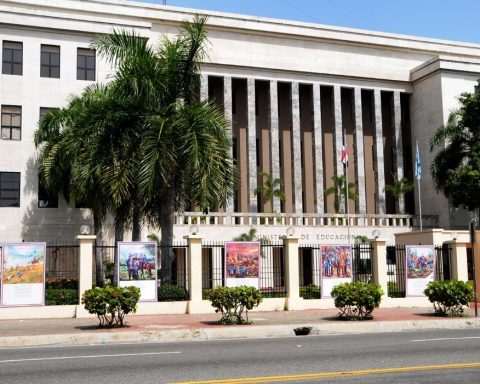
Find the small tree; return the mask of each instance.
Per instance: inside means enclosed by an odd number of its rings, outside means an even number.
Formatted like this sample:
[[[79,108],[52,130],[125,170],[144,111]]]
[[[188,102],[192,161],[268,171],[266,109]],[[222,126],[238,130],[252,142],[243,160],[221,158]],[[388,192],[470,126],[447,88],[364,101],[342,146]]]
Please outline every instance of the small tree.
[[[460,108],[450,114],[447,123],[437,130],[431,140],[431,151],[439,150],[432,163],[431,170],[436,188],[444,193],[446,197],[450,199],[454,206],[464,206],[472,213],[480,207],[480,85],[480,81],[474,93],[463,93],[459,98]]]
[[[394,197],[395,201],[396,211],[399,213],[404,213],[402,208],[400,206],[400,198],[404,196],[408,192],[414,188],[414,184],[404,177],[405,178],[399,179],[395,179],[393,183],[385,186],[384,191],[390,194]]]
[[[255,194],[260,194],[263,204],[271,204],[273,199],[273,198],[277,198],[282,202],[286,201],[286,197],[283,191],[282,192],[283,180],[280,178],[273,178],[270,174],[265,172],[261,172],[260,174],[263,178],[264,181],[262,186],[258,186],[254,191]]]
[[[334,194],[334,205],[335,213],[344,213],[344,207],[341,207],[341,201],[345,200],[347,195],[346,177],[344,174],[339,176],[333,176],[332,180],[334,184],[333,186],[325,190],[325,196],[332,194]],[[356,202],[358,201],[358,196],[356,191],[356,187],[354,183],[348,183],[348,198]]]

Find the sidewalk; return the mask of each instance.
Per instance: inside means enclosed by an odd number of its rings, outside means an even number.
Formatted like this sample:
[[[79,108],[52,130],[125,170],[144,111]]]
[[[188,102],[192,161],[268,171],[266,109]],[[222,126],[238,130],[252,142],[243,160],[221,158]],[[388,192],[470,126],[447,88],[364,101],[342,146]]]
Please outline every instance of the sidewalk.
[[[0,320],[0,347],[12,347],[46,345],[100,344],[111,343],[176,341],[294,336],[294,328],[306,326],[312,327],[311,334],[333,334],[358,333],[394,332],[423,329],[480,328],[480,318],[473,318],[474,311],[472,307],[463,318],[452,319],[433,316],[433,308],[381,308],[374,311],[374,319],[367,321],[341,321],[336,319],[337,309],[319,310],[261,312],[251,312],[249,318],[254,324],[239,326],[223,326],[216,324],[220,316],[216,314],[184,315],[126,316],[127,327],[112,329],[97,329],[97,318],[48,319],[28,320]]]

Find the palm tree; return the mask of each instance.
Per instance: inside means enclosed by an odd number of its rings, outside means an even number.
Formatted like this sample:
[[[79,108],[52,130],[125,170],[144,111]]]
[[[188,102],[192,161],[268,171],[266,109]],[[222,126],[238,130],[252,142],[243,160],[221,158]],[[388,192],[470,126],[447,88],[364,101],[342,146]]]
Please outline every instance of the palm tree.
[[[260,174],[264,180],[263,186],[258,186],[254,191],[255,194],[260,194],[263,202],[263,204],[271,204],[273,199],[274,198],[278,198],[281,202],[285,201],[286,197],[283,191],[282,192],[283,180],[280,178],[273,178],[270,174],[265,172],[261,172]]]
[[[137,101],[140,118],[135,128],[141,137],[139,145],[135,146],[141,155],[138,163],[126,165],[125,169],[135,169],[135,175],[110,178],[107,182],[115,196],[123,197],[132,176],[137,180],[140,192],[150,213],[149,222],[161,226],[161,249],[166,250],[172,245],[175,210],[182,210],[188,202],[205,209],[224,205],[233,192],[234,168],[231,156],[231,143],[226,132],[226,122],[221,111],[209,101],[198,102],[199,66],[204,57],[204,47],[206,40],[206,18],[196,17],[192,23],[184,22],[178,36],[174,39],[164,38],[160,47],[156,51],[141,36],[123,31],[116,31],[110,35],[104,36],[92,47],[118,69],[112,80],[112,86],[122,98],[129,97]],[[161,279],[170,279],[173,257],[173,252],[163,252],[161,256],[162,264]],[[129,161],[119,155],[118,160],[123,167],[122,160]],[[113,166],[112,175],[117,170]]]
[[[343,213],[344,208],[340,206],[341,201],[344,201],[347,195],[346,180],[346,175],[341,175],[339,176],[332,176],[333,186],[325,190],[325,196],[332,194],[334,194],[334,205],[335,213]],[[356,188],[354,183],[348,183],[348,196],[350,200],[357,202],[358,200],[358,196],[356,192]]]
[[[438,150],[431,167],[432,175],[436,188],[444,193],[446,197],[450,199],[454,206],[462,205],[468,209],[473,217],[475,211],[480,207],[480,102],[480,81],[474,93],[464,93],[459,98],[460,108],[450,114],[447,123],[437,130],[431,140],[431,151]]]
[[[384,191],[392,195],[395,199],[395,204],[396,212],[402,213],[400,207],[400,198],[404,196],[408,192],[414,188],[414,184],[404,177],[405,178],[399,179],[394,179],[393,184],[387,185],[384,187]]]

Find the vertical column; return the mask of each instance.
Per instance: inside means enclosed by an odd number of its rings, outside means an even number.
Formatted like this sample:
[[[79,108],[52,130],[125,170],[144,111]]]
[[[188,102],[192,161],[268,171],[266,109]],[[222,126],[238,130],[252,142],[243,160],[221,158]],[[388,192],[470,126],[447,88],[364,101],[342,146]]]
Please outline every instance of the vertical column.
[[[300,112],[299,97],[299,82],[292,82],[291,100],[292,106],[292,133],[293,167],[294,189],[294,213],[303,213],[302,188],[301,146]]]
[[[335,175],[338,177],[344,175],[343,165],[341,161],[341,157],[343,141],[342,109],[341,104],[341,89],[339,85],[335,85],[333,91],[334,95],[334,108],[335,130],[335,149],[334,153]],[[343,195],[340,202],[340,207],[346,207]]]
[[[373,282],[380,285],[383,291],[385,296],[387,296],[388,289],[387,278],[386,246],[386,239],[379,239],[377,238],[369,241],[373,249],[372,250],[371,260],[372,264],[372,274]]]
[[[396,90],[393,95],[393,108],[392,114],[394,130],[393,146],[395,174],[397,180],[401,180],[404,176],[403,153],[402,133],[401,118],[401,109],[400,92]],[[403,214],[405,211],[405,202],[404,197],[402,194],[396,201],[396,212]]]
[[[270,80],[270,127],[271,131],[270,133],[271,165],[271,175],[273,179],[280,178],[280,162],[279,139],[279,125],[278,102],[278,86],[276,80]],[[273,212],[280,212],[281,210],[280,200],[277,198],[273,198]]]
[[[314,158],[315,196],[316,201],[315,204],[315,212],[321,214],[325,213],[324,200],[324,196],[323,192],[324,188],[323,171],[323,145],[321,123],[321,107],[320,84],[313,84],[313,108],[314,130],[314,147],[315,149]]]
[[[455,279],[461,281],[468,281],[468,276],[467,253],[467,243],[454,240],[452,241],[445,242],[449,247],[451,251],[450,257],[451,269],[451,279]]]
[[[208,75],[202,73],[200,76],[200,101],[204,101],[208,99]]]
[[[202,298],[202,236],[196,235],[188,235],[183,238],[187,240],[188,246],[187,255],[188,277],[188,291],[190,296],[187,309],[187,313],[201,313],[206,311],[201,309],[203,308]]]
[[[374,89],[374,102],[375,124],[375,158],[376,162],[375,165],[377,182],[376,185],[376,192],[377,200],[376,198],[377,214],[384,214],[386,210],[385,201],[385,194],[384,190],[385,184],[384,159],[383,144],[383,126],[382,121],[381,98],[381,93],[379,89]]]
[[[247,103],[248,125],[248,175],[249,185],[248,189],[249,197],[249,212],[257,213],[257,195],[253,192],[257,187],[257,161],[256,138],[256,110],[255,106],[256,102],[255,97],[255,78],[247,78]]]
[[[356,166],[356,183],[358,191],[358,211],[361,215],[366,213],[366,201],[365,178],[365,166],[364,153],[363,130],[362,104],[361,93],[361,88],[356,87],[354,90],[354,106],[355,128]]]
[[[87,290],[91,289],[93,284],[92,272],[93,262],[93,247],[96,237],[95,235],[79,235],[76,237],[79,242],[79,299],[81,300],[83,293]]]
[[[299,294],[299,248],[298,250],[299,237],[289,235],[283,237],[285,260],[285,278],[287,291],[286,306],[286,310],[298,310],[303,309],[302,300]]]
[[[232,120],[232,78],[229,76],[224,76],[224,116],[227,123],[227,134],[231,142],[232,140],[232,131],[233,127]],[[233,213],[234,209],[233,197],[227,201],[225,209],[226,213]],[[232,152],[233,150],[233,144],[232,146]],[[230,224],[229,222],[225,224]]]

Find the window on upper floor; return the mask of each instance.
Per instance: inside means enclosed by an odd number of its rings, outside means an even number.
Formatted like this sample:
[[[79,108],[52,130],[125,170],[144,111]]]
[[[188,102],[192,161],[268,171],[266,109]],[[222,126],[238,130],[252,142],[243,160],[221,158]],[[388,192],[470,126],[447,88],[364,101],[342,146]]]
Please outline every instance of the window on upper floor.
[[[3,105],[1,108],[1,138],[4,140],[21,140],[21,133],[22,111],[22,106],[7,106]]]
[[[95,50],[83,48],[77,48],[77,80],[95,81],[96,61],[96,54]]]
[[[40,75],[41,77],[56,78],[60,78],[60,47],[51,45],[41,45],[41,68]]]
[[[0,207],[20,207],[20,172],[0,172]]]
[[[46,188],[44,186],[39,177],[38,190],[38,207],[41,208],[58,208],[58,194],[53,194],[48,192]]]
[[[21,76],[23,73],[23,43],[19,42],[3,41],[2,58],[2,74],[15,75]]]

